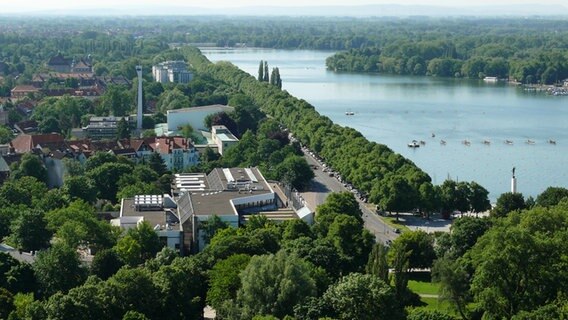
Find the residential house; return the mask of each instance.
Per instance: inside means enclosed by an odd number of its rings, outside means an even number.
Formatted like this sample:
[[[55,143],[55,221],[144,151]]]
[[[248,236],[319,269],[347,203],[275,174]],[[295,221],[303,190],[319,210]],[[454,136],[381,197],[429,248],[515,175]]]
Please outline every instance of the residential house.
[[[71,67],[71,72],[76,73],[91,73],[92,71],[92,66],[91,62],[85,59],[81,59],[77,62],[73,61]]]
[[[58,53],[58,54],[50,58],[49,62],[48,60],[46,67],[56,72],[68,73],[71,71],[71,67],[73,60],[72,58],[64,58],[64,56],[60,53]]]
[[[31,85],[19,85],[14,87],[11,91],[11,96],[12,98],[19,99],[27,96],[31,94],[36,94],[40,92],[40,89],[35,87]]]
[[[190,140],[179,136],[169,137],[156,137],[141,139],[130,139],[130,146],[136,153],[138,161],[147,161],[154,152],[156,152],[160,154],[166,166],[169,170],[180,170],[197,165],[199,161],[199,155]]]

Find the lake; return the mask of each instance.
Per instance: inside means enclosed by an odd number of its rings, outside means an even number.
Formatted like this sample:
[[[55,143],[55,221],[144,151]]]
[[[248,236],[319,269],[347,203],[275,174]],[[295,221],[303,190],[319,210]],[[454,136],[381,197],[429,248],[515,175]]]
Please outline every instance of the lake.
[[[511,169],[516,167],[517,189],[526,196],[536,196],[549,186],[568,187],[568,167],[565,159],[568,149],[568,98],[525,92],[522,88],[500,83],[486,83],[480,80],[448,79],[443,78],[339,73],[326,70],[324,60],[334,52],[307,50],[244,49],[202,49],[210,61],[229,61],[256,77],[260,60],[268,61],[270,69],[278,66],[283,83],[283,89],[315,106],[316,110],[338,124],[351,127],[362,133],[369,140],[384,144],[414,162],[431,176],[434,183],[438,185],[448,178],[460,181],[476,181],[489,190],[492,203],[501,193],[510,191]],[[418,148],[410,148],[406,145],[413,140],[425,142]],[[556,140],[556,145],[548,143],[549,139]]]

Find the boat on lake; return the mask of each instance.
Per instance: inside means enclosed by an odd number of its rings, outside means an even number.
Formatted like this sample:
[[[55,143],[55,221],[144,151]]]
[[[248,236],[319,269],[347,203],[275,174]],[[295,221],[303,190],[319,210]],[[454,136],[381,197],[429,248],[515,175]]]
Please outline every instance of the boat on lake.
[[[470,141],[466,139],[467,140],[463,140],[462,143],[463,144],[467,146],[470,146],[471,144],[471,142]]]
[[[485,140],[484,139],[483,144],[488,145],[490,145],[490,141],[489,140]]]
[[[418,141],[414,140],[412,142],[408,143],[408,147],[412,148],[416,148],[420,147],[420,143],[419,145]]]
[[[440,144],[442,145],[446,145],[446,141],[444,140],[440,140]]]
[[[551,139],[549,139],[548,142],[550,144],[556,145],[556,141]]]
[[[352,111],[347,111],[346,110],[345,115],[350,116],[356,114]]]
[[[527,139],[525,143],[530,145],[534,145],[535,143],[535,141],[533,140]]]
[[[427,143],[426,142],[422,140],[418,143],[421,143],[419,144],[423,146]]]

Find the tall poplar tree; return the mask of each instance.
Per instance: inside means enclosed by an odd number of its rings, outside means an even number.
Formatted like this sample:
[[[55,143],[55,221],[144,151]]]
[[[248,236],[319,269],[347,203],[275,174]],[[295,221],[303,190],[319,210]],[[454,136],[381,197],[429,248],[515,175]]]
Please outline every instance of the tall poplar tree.
[[[265,82],[269,82],[269,71],[268,62],[266,61],[264,61],[264,74],[263,81]]]
[[[258,74],[258,81],[264,81],[264,64],[263,60],[261,60],[259,65]]]

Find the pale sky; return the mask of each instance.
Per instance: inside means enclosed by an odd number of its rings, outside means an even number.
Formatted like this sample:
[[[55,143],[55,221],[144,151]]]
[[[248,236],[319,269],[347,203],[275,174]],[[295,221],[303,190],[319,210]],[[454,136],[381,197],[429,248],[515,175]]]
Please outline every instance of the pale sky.
[[[50,9],[77,8],[123,7],[141,5],[169,5],[210,8],[219,8],[251,6],[308,6],[353,5],[373,4],[428,5],[453,7],[495,5],[526,4],[551,4],[568,5],[568,0],[96,0],[92,1],[70,0],[0,0],[0,6],[5,13],[11,12],[34,11]]]

